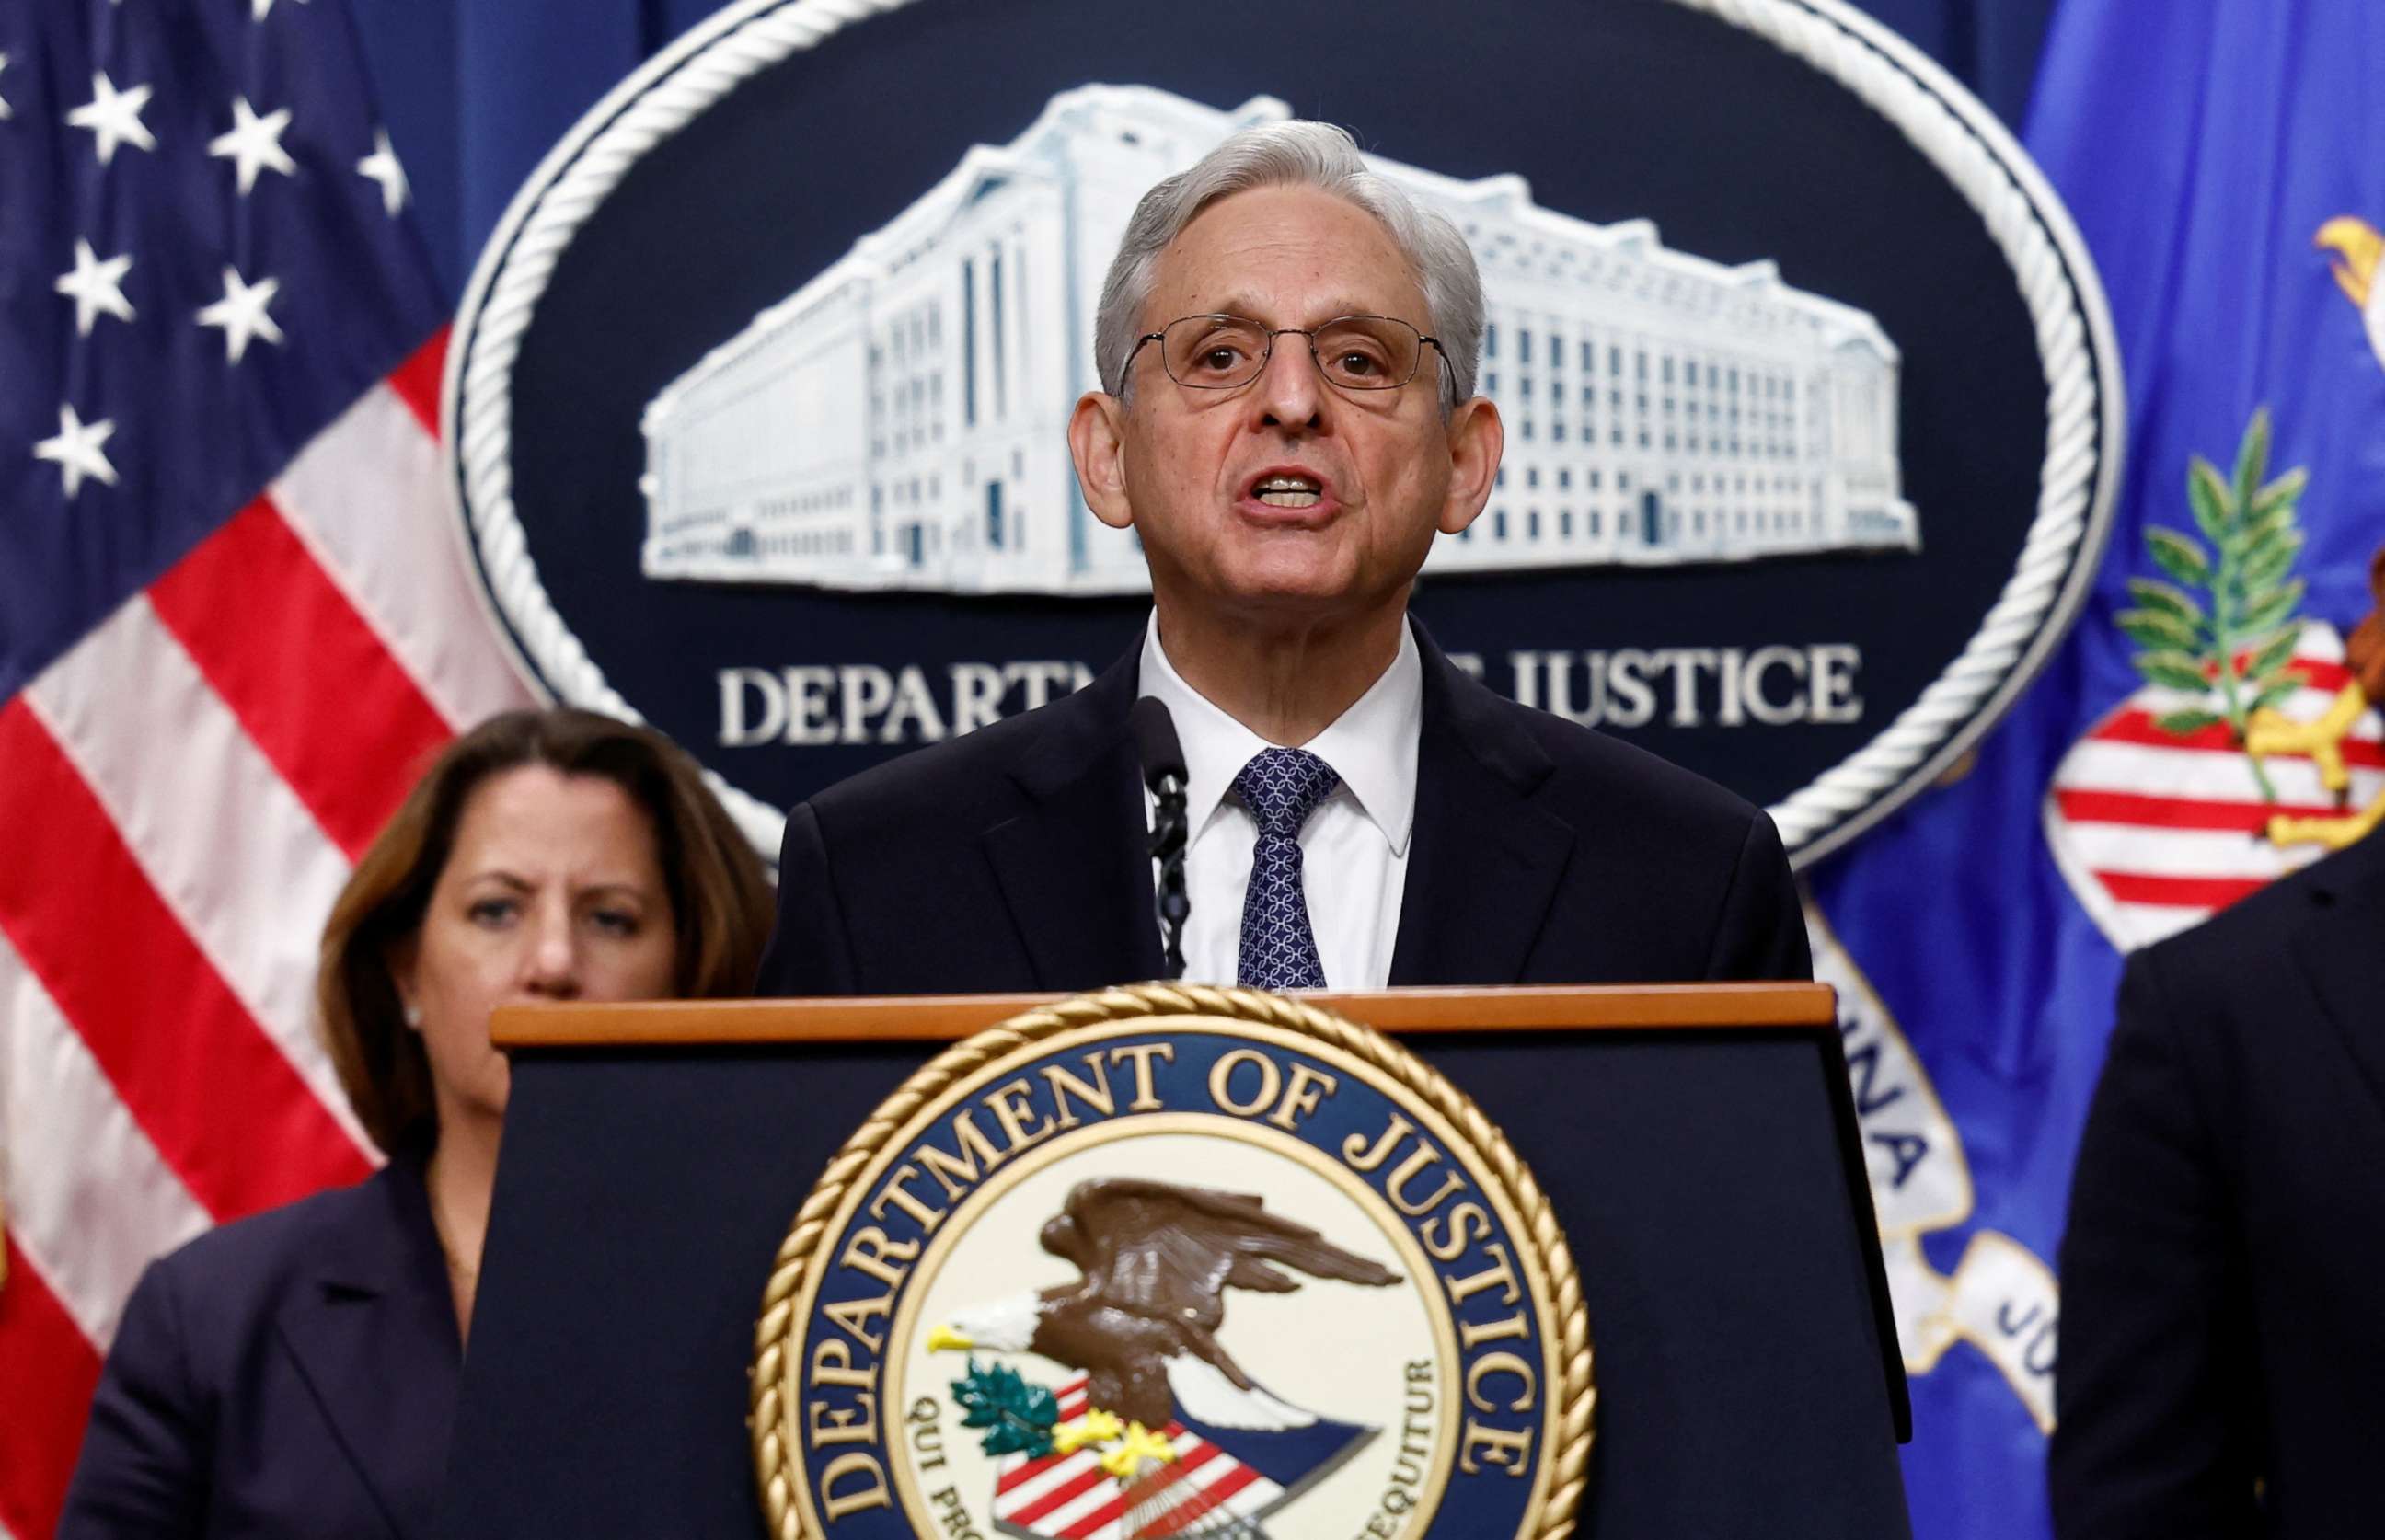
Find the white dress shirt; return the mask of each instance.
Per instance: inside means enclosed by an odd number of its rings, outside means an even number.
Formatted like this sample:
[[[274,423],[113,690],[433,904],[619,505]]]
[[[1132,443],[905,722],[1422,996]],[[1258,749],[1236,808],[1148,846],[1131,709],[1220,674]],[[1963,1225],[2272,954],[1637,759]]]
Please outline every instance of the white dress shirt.
[[[1378,680],[1335,721],[1301,748],[1323,759],[1342,779],[1311,814],[1302,831],[1304,889],[1324,978],[1333,989],[1375,989],[1387,985],[1401,911],[1415,806],[1422,694],[1421,654],[1404,623],[1397,655]],[[1147,626],[1140,664],[1140,694],[1159,698],[1170,712],[1186,759],[1189,842],[1184,864],[1190,913],[1183,932],[1186,980],[1226,986],[1236,982],[1242,913],[1254,863],[1257,824],[1230,788],[1245,764],[1270,744],[1192,688],[1169,664],[1159,639],[1155,611]]]

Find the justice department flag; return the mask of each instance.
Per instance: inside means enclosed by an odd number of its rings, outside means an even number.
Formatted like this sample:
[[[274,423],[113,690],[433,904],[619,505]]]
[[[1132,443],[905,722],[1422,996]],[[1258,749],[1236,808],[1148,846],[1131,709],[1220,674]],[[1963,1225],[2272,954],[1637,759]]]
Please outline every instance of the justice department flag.
[[[2129,389],[2129,474],[2101,570],[2072,635],[1972,765],[1813,876],[1826,969],[1838,968],[1892,1259],[1916,1408],[1906,1477],[1920,1540],[2008,1540],[2048,1534],[2043,1463],[2058,1333],[2058,1282],[2052,1274],[2079,1132],[2101,1065],[2124,952],[2183,928],[2373,826],[2385,802],[2379,716],[2344,664],[2343,636],[2377,606],[2367,575],[2385,534],[2385,106],[2373,86],[2385,15],[2363,0],[2067,1],[2053,19],[2027,138],[2091,245],[2110,299]],[[1934,1117],[1910,1117],[1919,1087]]]

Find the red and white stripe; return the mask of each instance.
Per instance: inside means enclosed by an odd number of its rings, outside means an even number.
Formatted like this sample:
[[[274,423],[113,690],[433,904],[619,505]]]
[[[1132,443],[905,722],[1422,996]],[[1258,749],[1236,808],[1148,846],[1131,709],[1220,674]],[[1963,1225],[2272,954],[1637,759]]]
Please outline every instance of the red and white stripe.
[[[1057,1540],[1155,1540],[1194,1530],[1218,1514],[1255,1519],[1282,1498],[1282,1487],[1173,1421],[1163,1431],[1174,1448],[1175,1459],[1132,1484],[1132,1489],[1101,1469],[1099,1448],[1081,1448],[1067,1455],[1010,1456],[998,1472],[993,1516],[1010,1531]],[[1088,1408],[1081,1375],[1057,1388],[1062,1423],[1082,1416]],[[1170,1504],[1165,1517],[1133,1523],[1134,1509],[1147,1510],[1163,1500]]]
[[[2125,951],[2173,935],[2325,853],[2317,845],[2278,845],[2266,837],[2273,815],[2331,816],[2366,807],[2385,792],[2385,724],[2373,707],[2363,714],[2341,747],[2351,784],[2341,803],[2322,785],[2318,764],[2307,756],[2268,756],[2262,763],[2276,801],[2266,800],[2245,751],[2223,724],[2183,737],[2164,733],[2155,720],[2166,714],[2209,703],[2179,691],[2146,687],[2098,724],[2063,760],[2047,792],[2043,823],[2056,862],[2084,906],[2114,944]],[[2340,637],[2328,626],[2306,626],[2292,666],[2304,685],[2279,708],[2289,718],[2309,722],[2327,711],[2349,679]]]
[[[0,708],[0,1188],[9,1272],[0,1288],[0,1539],[49,1535],[78,1450],[89,1399],[125,1298],[148,1261],[211,1225],[368,1174],[377,1159],[339,1094],[311,1005],[316,941],[332,897],[430,756],[472,722],[531,700],[479,600],[445,497],[435,423],[443,333],[327,428],[264,492]]]

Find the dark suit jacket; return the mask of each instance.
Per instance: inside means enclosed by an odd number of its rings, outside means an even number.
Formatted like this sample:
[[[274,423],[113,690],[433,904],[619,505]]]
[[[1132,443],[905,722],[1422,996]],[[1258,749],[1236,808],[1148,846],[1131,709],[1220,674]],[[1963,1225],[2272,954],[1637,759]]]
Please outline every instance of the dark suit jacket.
[[[2067,1540],[2193,1540],[2222,1536],[2340,1537],[2385,1534],[2385,836],[2377,836],[2265,889],[2193,930],[2135,954],[2124,975],[2117,1023],[2081,1145],[2059,1263],[2064,1305],[2050,1483],[2057,1533]]]
[[[320,1194],[205,1235],[149,1267],[129,1303],[107,1359],[56,1537],[304,1537],[307,1540],[429,1540],[457,1396],[460,1347],[446,1271],[428,1208],[418,1155],[407,1154],[359,1186]]]
[[[1794,884],[1769,817],[1728,791],[1634,748],[1498,696],[1450,664],[1418,627],[1424,690],[1414,834],[1390,981],[1396,985],[1630,982],[1809,977],[1810,959]],[[1138,654],[1131,652],[1081,691],[1040,709],[882,765],[826,790],[791,812],[781,856],[779,926],[760,974],[759,993],[776,995],[1082,990],[1163,974],[1139,771],[1127,717],[1137,693]]]

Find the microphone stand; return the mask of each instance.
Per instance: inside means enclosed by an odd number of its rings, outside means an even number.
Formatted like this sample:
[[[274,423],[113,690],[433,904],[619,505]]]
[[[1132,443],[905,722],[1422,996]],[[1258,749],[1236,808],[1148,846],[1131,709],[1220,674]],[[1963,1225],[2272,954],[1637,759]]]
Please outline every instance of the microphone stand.
[[[1167,978],[1181,978],[1185,965],[1181,938],[1190,905],[1185,883],[1184,858],[1189,835],[1185,776],[1173,770],[1155,775],[1151,783],[1155,798],[1154,820],[1150,838],[1150,855],[1158,864],[1158,912]]]

